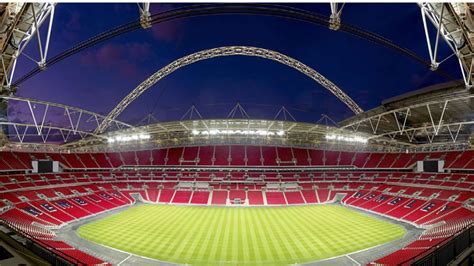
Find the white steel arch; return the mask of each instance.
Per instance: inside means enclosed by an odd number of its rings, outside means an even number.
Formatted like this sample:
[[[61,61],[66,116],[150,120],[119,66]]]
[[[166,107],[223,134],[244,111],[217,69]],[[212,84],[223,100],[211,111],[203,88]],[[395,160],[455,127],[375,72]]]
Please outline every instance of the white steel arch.
[[[162,79],[180,68],[199,61],[216,57],[229,56],[250,56],[259,57],[275,61],[295,69],[311,78],[327,89],[344,103],[356,114],[358,114],[364,111],[345,93],[336,85],[312,68],[295,59],[275,51],[257,47],[239,46],[226,46],[200,51],[183,57],[176,60],[162,68],[144,81],[131,92],[111,111],[97,129],[95,133],[102,133],[107,129],[111,121],[118,117],[126,107],[148,89]]]

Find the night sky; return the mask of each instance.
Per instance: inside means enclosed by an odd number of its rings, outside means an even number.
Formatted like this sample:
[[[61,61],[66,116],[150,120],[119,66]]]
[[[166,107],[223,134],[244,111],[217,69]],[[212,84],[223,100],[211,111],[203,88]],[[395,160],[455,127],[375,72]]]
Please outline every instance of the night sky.
[[[17,95],[76,106],[105,115],[124,97],[140,83],[162,67],[180,57],[202,50],[221,46],[240,45],[254,46],[274,50],[294,58],[310,66],[340,87],[365,110],[379,106],[382,100],[429,85],[446,81],[422,65],[389,49],[343,32],[335,32],[323,27],[281,18],[244,15],[226,15],[183,19],[156,25],[146,30],[142,29],[122,35],[64,60],[25,82],[19,87]],[[252,118],[273,118],[282,105],[286,106],[298,121],[315,122],[325,113],[337,121],[352,116],[351,111],[327,90],[309,78],[295,70],[275,62],[255,57],[231,56],[202,61],[178,70],[158,83],[136,100],[118,119],[135,124],[150,112],[161,121],[178,120],[191,105],[195,104],[205,118],[225,118],[236,102],[240,102]],[[428,56],[419,7],[415,4],[352,4],[344,6],[342,21],[381,35],[400,45],[413,51],[427,60]],[[55,19],[49,55],[54,55],[105,30],[138,19],[137,4],[57,4]],[[294,6],[329,16],[330,12],[329,4],[302,4]],[[16,79],[36,66],[24,56],[18,62]],[[454,57],[441,67],[455,77],[460,78],[457,61]],[[162,4],[151,4],[152,13],[174,8],[180,5]],[[28,54],[34,56],[38,52],[33,41],[27,49]],[[440,59],[450,54],[444,43],[440,49]]]

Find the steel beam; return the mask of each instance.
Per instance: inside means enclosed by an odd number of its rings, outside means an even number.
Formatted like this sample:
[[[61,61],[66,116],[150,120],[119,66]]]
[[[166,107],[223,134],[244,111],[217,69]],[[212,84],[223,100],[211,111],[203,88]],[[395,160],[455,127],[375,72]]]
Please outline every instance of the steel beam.
[[[466,88],[469,89],[473,87],[474,44],[470,35],[474,30],[470,8],[468,3],[452,3],[433,2],[429,3],[419,3],[421,14],[431,65],[431,70],[437,70],[438,66],[455,54],[459,62],[461,73],[463,77]],[[441,60],[438,59],[438,50],[441,38],[442,38],[452,51],[454,53]],[[436,28],[436,37],[432,41],[429,32],[428,20]]]
[[[43,140],[44,143],[46,143],[48,138],[51,134],[51,130],[57,131],[57,134],[62,134],[63,136],[64,142],[67,142],[68,138],[64,138],[65,131],[70,137],[70,134],[78,133],[81,138],[82,139],[88,136],[93,136],[100,139],[105,139],[105,137],[100,135],[94,134],[93,132],[89,132],[62,127],[53,126],[47,125],[43,125],[41,129],[39,128],[37,124],[22,123],[10,122],[0,122],[0,126],[11,126],[16,130],[14,135],[18,138],[20,143],[23,143],[27,134],[28,129],[33,128],[38,132],[33,135],[28,136],[40,136]],[[43,129],[47,129],[47,133],[43,133]],[[20,132],[20,128],[24,128],[24,130]]]
[[[144,2],[142,3],[137,3],[139,9],[140,17],[140,23],[142,27],[142,28],[146,29],[152,27],[151,18],[150,7],[150,3],[148,2]]]
[[[444,108],[442,109],[445,110],[447,106],[447,102],[452,104],[457,101],[461,101],[474,99],[474,95],[466,95],[468,96],[456,97],[445,99],[445,98],[437,100],[420,103],[415,104],[387,111],[382,113],[378,113],[370,116],[359,119],[357,119],[354,121],[341,127],[341,128],[345,128],[354,127],[355,125],[377,119],[379,116],[384,117],[390,115],[390,116],[396,113],[406,113],[410,109],[414,109],[428,106],[438,104],[443,104]]]
[[[331,13],[329,21],[329,29],[334,30],[336,30],[335,31],[339,29],[341,25],[341,17],[342,11],[345,5],[345,3],[341,3],[343,4],[339,6],[339,3],[333,2],[331,4],[330,2],[331,12]]]
[[[12,94],[16,91],[11,86],[16,66],[16,62],[19,56],[23,55],[38,65],[40,69],[44,69],[46,65],[54,19],[55,3],[36,3],[23,3],[21,9],[15,14],[16,18],[14,22],[10,25],[8,34],[3,45],[1,55],[0,82],[0,93],[5,94]],[[34,59],[23,51],[32,39],[36,39],[40,59]],[[48,20],[48,28],[46,31],[46,37],[43,43],[39,28]],[[7,8],[11,5],[15,5],[15,3],[9,3]],[[26,31],[21,29],[27,29]]]
[[[405,132],[421,131],[428,132],[429,134],[429,130],[432,130],[433,136],[439,135],[439,130],[444,127],[452,134],[451,127],[456,126],[454,127],[458,127],[458,129],[456,133],[456,139],[460,129],[463,126],[470,125],[474,125],[474,121],[463,121],[461,122],[457,122],[442,124],[438,127],[435,125],[428,125],[420,127],[410,128],[404,129]],[[398,131],[393,131],[381,133],[370,137],[370,139],[375,139],[380,137],[400,134],[400,130],[396,130]]]
[[[45,101],[28,98],[23,97],[9,96],[0,96],[0,99],[8,100],[13,101],[19,102],[23,102],[29,105],[33,104],[37,104],[46,106],[51,107],[56,107],[64,110],[65,113],[69,112],[72,113],[81,113],[89,116],[97,121],[106,119],[106,116],[90,111],[76,107],[63,104]],[[111,123],[115,123],[125,128],[133,128],[133,126],[127,123],[116,120],[111,121]],[[34,111],[31,109],[30,107],[30,111]]]

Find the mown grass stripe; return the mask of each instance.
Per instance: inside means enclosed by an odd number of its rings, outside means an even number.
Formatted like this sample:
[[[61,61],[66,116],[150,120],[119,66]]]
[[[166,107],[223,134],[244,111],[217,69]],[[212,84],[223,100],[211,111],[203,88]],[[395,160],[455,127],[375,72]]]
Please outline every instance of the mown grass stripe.
[[[219,224],[219,215],[220,213],[216,211],[212,211],[209,216],[211,221],[208,228],[205,228],[208,230],[201,230],[207,233],[203,235],[203,239],[198,242],[197,241],[195,242],[199,244],[198,246],[194,251],[192,255],[196,258],[196,260],[200,262],[205,263],[207,262],[206,257],[208,258],[209,256],[209,251],[208,246],[214,242],[215,236],[216,235],[213,229],[217,228]]]
[[[303,249],[304,255],[299,259],[304,259],[308,258],[315,257],[317,256],[315,247],[313,246],[307,237],[305,237],[306,229],[306,228],[303,223],[296,219],[299,219],[298,215],[296,215],[293,208],[289,208],[289,214],[288,219],[283,219],[284,224],[283,226],[290,228],[292,228],[292,225],[297,225],[296,227],[291,234],[295,237],[295,243],[300,242],[301,244],[301,248]]]
[[[223,243],[224,239],[223,229],[225,225],[226,227],[225,220],[225,214],[223,211],[223,209],[217,208],[218,215],[219,219],[218,227],[217,227],[215,232],[216,232],[215,240],[210,247],[211,251],[208,257],[208,262],[210,263],[214,261],[215,261],[217,254],[218,249],[221,248],[221,244]]]
[[[168,247],[167,251],[172,255],[171,259],[175,261],[179,261],[181,262],[188,263],[184,258],[180,256],[182,249],[189,250],[192,239],[194,239],[196,231],[200,228],[201,222],[205,220],[207,216],[205,212],[201,212],[194,208],[189,208],[192,215],[191,218],[194,222],[192,223],[180,223],[182,224],[180,232],[176,238],[181,240],[179,241],[173,241]],[[180,208],[186,208],[185,206]]]

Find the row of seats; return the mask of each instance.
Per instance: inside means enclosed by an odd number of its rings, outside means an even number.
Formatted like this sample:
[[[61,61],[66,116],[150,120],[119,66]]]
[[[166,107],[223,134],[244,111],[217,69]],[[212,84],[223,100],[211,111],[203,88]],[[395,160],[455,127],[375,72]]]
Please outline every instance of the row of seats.
[[[435,188],[417,187],[411,187],[409,183],[395,183],[391,185],[381,185],[377,182],[369,181],[339,182],[312,181],[297,183],[296,188],[284,189],[284,183],[270,183],[281,187],[280,191],[266,190],[270,197],[277,193],[285,192],[285,195],[276,197],[285,198],[287,202],[305,203],[294,198],[300,198],[299,192],[303,193],[302,198],[319,198],[318,202],[324,202],[328,197],[327,190],[355,190],[363,188],[375,196],[382,192],[410,197],[415,197],[423,199],[427,198],[441,200],[448,200],[458,202],[464,202],[472,197],[472,190],[467,190],[458,188],[440,187]],[[151,202],[157,202],[156,199],[163,197],[169,198],[169,201],[161,200],[158,202],[169,202],[173,198],[175,189],[182,182],[143,182],[139,181],[117,182],[109,182],[103,181],[92,184],[76,186],[68,185],[68,187],[40,188],[36,190],[20,190],[4,192],[0,192],[1,202],[5,207],[5,202],[16,203],[48,199],[48,200],[94,192],[117,189],[137,192],[145,199],[152,199]],[[237,198],[243,199],[247,199],[246,193],[254,191],[253,194],[260,193],[266,186],[265,184],[209,182],[205,191],[201,188],[195,188],[194,195],[191,187],[179,190],[176,200],[186,197],[189,200],[185,202],[173,202],[176,203],[188,203],[191,198],[191,203],[198,201],[191,196],[202,198],[210,194],[204,194],[212,191],[211,202],[214,194],[220,191],[229,191],[229,200],[233,200]],[[305,195],[304,191],[317,189],[317,196]],[[307,199],[306,202],[311,203],[315,203]]]
[[[411,263],[427,254],[432,250],[441,245],[473,225],[474,221],[472,214],[473,212],[464,208],[459,208],[442,218],[445,223],[446,224],[425,230],[420,238],[406,246],[395,252],[377,260],[368,265],[410,265]]]
[[[260,189],[261,183],[282,182],[297,182],[302,183],[311,181],[328,182],[332,182],[336,181],[343,182],[371,181],[383,184],[388,183],[394,183],[411,184],[415,187],[420,186],[435,186],[448,187],[462,189],[474,189],[474,174],[467,174],[455,173],[451,174],[443,173],[375,172],[284,172],[279,173],[273,172],[239,172],[219,171],[185,172],[169,171],[165,172],[159,171],[151,172],[104,172],[70,173],[44,174],[28,174],[0,175],[0,191],[9,191],[21,189],[39,189],[45,186],[108,181],[112,179],[116,181],[145,181],[208,182],[232,181],[233,182],[249,182],[248,188]],[[429,189],[425,189],[423,193],[429,193]],[[235,184],[228,184],[234,189]],[[222,187],[213,187],[218,189]]]
[[[84,182],[69,182],[33,188],[28,187],[0,192],[2,206],[6,206],[6,203],[15,204],[35,202],[35,206],[29,207],[49,207],[43,205],[45,200],[55,200],[87,194],[90,198],[99,201],[108,195],[96,194],[105,191],[113,191],[117,190],[140,194],[145,201],[168,203],[203,204],[222,202],[231,203],[237,199],[246,202],[266,202],[266,204],[295,204],[324,202],[330,200],[335,194],[330,191],[351,191],[358,190],[357,200],[354,202],[364,202],[364,197],[378,198],[382,193],[425,200],[432,200],[462,203],[473,197],[473,189],[462,187],[445,186],[446,182],[428,187],[423,181],[423,185],[410,182],[398,182],[382,183],[376,180],[363,178],[353,179],[347,177],[336,179],[307,179],[296,181],[290,181],[266,182],[213,180],[209,179],[198,182],[169,177],[150,180],[136,175],[127,177],[126,180],[118,180],[114,178],[100,178]],[[73,218],[66,215],[65,219],[71,220]],[[80,179],[80,174],[74,174]],[[352,198],[346,203],[352,203]],[[374,203],[369,201],[367,206]]]
[[[153,203],[191,204],[208,205],[228,205],[237,204],[260,205],[284,205],[299,204],[322,203],[333,200],[335,194],[330,195],[330,189],[303,190],[299,191],[284,191],[286,192],[276,191],[268,192],[260,190],[224,190],[202,191],[177,190],[169,189],[147,189],[141,195],[145,201]],[[136,193],[139,191],[133,191],[132,193]]]
[[[108,153],[79,153],[75,154],[65,153],[32,153],[10,152],[0,152],[0,170],[8,170],[31,169],[31,160],[51,159],[60,162],[63,167],[73,169],[86,169],[115,168],[123,166],[229,166],[266,166],[270,167],[303,166],[353,166],[359,168],[393,168],[402,169],[412,167],[418,160],[435,159],[445,160],[445,167],[451,169],[474,169],[474,151],[433,152],[429,153],[380,153],[333,151],[280,147],[254,146],[240,146],[209,146],[185,147],[140,151]]]
[[[369,265],[409,265],[419,256],[434,248],[440,243],[449,239],[466,228],[474,223],[474,207],[471,202],[467,205],[460,202],[445,201],[434,199],[425,200],[417,198],[412,198],[404,197],[399,195],[395,196],[371,191],[365,191],[361,190],[348,195],[342,200],[343,204],[348,205],[414,224],[428,228],[422,234],[417,240],[399,250],[372,263]]]
[[[14,217],[18,211],[34,216],[32,220],[43,225],[52,227],[59,226],[101,212],[129,204],[134,202],[132,194],[136,193],[140,195],[145,202],[156,203],[189,204],[224,204],[231,205],[238,199],[251,205],[280,205],[322,203],[333,201],[336,195],[343,193],[348,195],[341,201],[345,204],[416,224],[427,224],[431,221],[437,220],[455,211],[464,210],[463,206],[464,202],[435,199],[425,199],[414,197],[409,197],[402,194],[394,195],[379,191],[349,190],[321,189],[293,191],[261,191],[257,190],[249,191],[237,190],[223,191],[219,190],[213,191],[193,191],[166,189],[148,189],[146,190],[110,190],[92,193],[88,192],[80,196],[70,196],[52,199],[36,200],[15,203],[9,202],[10,208],[4,215],[11,214],[14,209]],[[472,212],[464,211],[465,217],[471,218]],[[150,197],[150,191],[154,191],[154,195]],[[470,194],[472,199],[472,192],[465,192]]]
[[[46,228],[53,228],[64,225],[70,222],[133,203],[133,199],[117,191],[90,193],[83,196],[77,196],[68,195],[56,200],[33,200],[26,202],[21,202],[16,204],[7,210],[0,214],[0,220],[11,228],[15,229],[33,240],[38,244],[51,251],[78,265],[111,265],[72,247],[61,241],[54,240],[55,234]],[[69,188],[62,188],[63,192]]]

